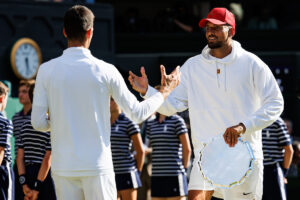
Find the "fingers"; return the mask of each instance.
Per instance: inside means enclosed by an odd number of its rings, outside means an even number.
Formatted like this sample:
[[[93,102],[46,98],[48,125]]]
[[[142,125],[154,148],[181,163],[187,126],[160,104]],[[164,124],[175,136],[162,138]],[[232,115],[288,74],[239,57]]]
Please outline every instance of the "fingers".
[[[234,147],[237,143],[237,138],[238,138],[237,134],[233,134],[232,147]]]
[[[223,136],[225,143],[229,145],[229,147],[234,147],[238,142],[238,137],[240,137],[238,133],[233,129],[231,128],[227,128],[224,134],[223,135]]]
[[[135,78],[136,77],[138,76],[136,75],[131,71],[129,71],[129,77]]]
[[[131,85],[133,86],[133,81],[134,77],[133,79],[134,76],[131,74],[134,74],[130,71],[129,70],[129,75],[128,79]]]
[[[162,65],[160,65],[161,75],[161,85],[163,86],[167,84],[165,83],[166,81],[166,74],[165,67]]]
[[[164,65],[160,65],[161,73],[162,75],[166,76],[166,71]]]
[[[227,139],[228,133],[228,129],[226,129],[225,133],[223,135],[224,140],[226,144],[228,144]]]
[[[170,73],[172,74],[176,75],[174,74],[179,75],[180,71],[180,66],[178,66]]]
[[[140,70],[142,77],[145,77],[146,79],[147,76],[145,72],[145,68],[142,66]]]

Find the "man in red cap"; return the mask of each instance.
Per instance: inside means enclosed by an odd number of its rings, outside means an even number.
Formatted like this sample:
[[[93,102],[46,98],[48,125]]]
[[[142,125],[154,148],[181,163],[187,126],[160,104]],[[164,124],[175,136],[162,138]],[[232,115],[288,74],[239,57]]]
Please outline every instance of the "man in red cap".
[[[212,195],[227,200],[253,199],[258,200],[262,198],[263,165],[262,138],[261,130],[269,125],[279,117],[283,110],[283,97],[276,81],[271,71],[263,61],[253,54],[243,49],[239,43],[231,38],[235,35],[235,22],[234,15],[225,8],[215,8],[208,14],[207,18],[200,20],[199,27],[206,29],[206,37],[208,44],[203,50],[201,54],[188,59],[181,68],[181,81],[178,86],[165,101],[163,105],[159,108],[158,112],[165,115],[169,115],[189,109],[192,139],[195,157],[189,183],[189,200],[202,200],[211,199]],[[241,184],[230,189],[223,189],[217,188],[203,177],[200,171],[198,163],[200,156],[200,152],[207,143],[213,138],[218,136],[223,136],[225,143],[232,147],[236,145],[239,137],[243,137],[251,145],[255,159],[252,172],[246,180]],[[141,93],[146,98],[150,97],[156,91],[148,85],[148,81],[146,76],[139,77],[131,73],[129,79],[134,89]],[[222,168],[226,169],[227,165]],[[220,155],[220,159],[224,156]]]

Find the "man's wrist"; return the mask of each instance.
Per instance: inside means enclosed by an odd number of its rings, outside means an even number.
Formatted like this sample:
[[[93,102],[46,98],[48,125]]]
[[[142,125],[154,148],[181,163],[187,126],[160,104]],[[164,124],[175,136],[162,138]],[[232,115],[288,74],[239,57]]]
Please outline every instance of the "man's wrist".
[[[282,169],[284,177],[287,177],[288,173],[288,169],[283,167],[282,168]]]
[[[161,86],[160,87],[159,92],[163,95],[164,99],[166,99],[168,95],[169,95],[171,91],[169,87]]]
[[[40,192],[43,182],[37,179],[36,179],[33,186],[33,190],[35,190],[39,192]]]
[[[146,91],[141,92],[141,95],[144,96],[145,96],[148,90],[148,84],[145,90]]]
[[[242,128],[242,134],[246,132],[246,128],[244,124],[243,123],[239,123],[239,124]]]
[[[19,182],[21,186],[22,184],[22,186],[26,184],[27,184],[26,175],[27,174],[23,174],[19,175]]]

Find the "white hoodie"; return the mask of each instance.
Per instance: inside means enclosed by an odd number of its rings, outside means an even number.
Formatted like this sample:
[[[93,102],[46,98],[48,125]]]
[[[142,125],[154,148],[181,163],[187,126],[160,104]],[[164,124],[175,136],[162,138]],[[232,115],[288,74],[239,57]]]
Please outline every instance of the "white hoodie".
[[[181,67],[181,81],[179,85],[171,94],[157,112],[167,115],[182,111],[189,108],[190,119],[192,134],[192,141],[194,146],[195,152],[199,151],[203,142],[208,142],[212,137],[224,133],[227,128],[242,122],[246,128],[246,132],[243,137],[251,144],[254,154],[257,159],[263,159],[262,146],[262,137],[261,130],[269,125],[279,117],[283,110],[283,98],[277,83],[272,73],[266,64],[255,55],[243,49],[238,41],[232,41],[232,52],[227,56],[221,59],[216,58],[210,55],[210,49],[207,45],[203,50],[202,53],[187,60],[185,64]],[[155,89],[149,87],[146,98],[152,95]]]

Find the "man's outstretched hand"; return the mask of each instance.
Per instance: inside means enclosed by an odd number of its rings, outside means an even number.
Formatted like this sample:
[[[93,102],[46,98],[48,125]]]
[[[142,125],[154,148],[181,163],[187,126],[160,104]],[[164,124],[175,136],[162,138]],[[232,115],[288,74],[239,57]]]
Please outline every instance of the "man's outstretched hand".
[[[143,68],[142,66],[140,71],[142,76],[140,77],[134,74],[133,72],[129,71],[129,75],[128,79],[130,83],[134,90],[135,90],[144,96],[146,94],[148,87],[148,79],[146,74],[145,71],[144,66]]]
[[[169,94],[170,94],[172,90],[176,88],[180,82],[180,70],[179,72],[180,67],[178,65],[168,76],[166,73],[165,68],[162,64],[160,67],[161,71],[161,84],[159,92],[160,91],[163,95],[165,99]]]
[[[176,88],[180,81],[180,73],[179,68],[181,67],[177,66],[168,76],[166,73],[165,68],[162,64],[160,67],[161,73],[161,86],[159,90],[165,98],[169,95],[174,88]],[[134,90],[135,90],[140,93],[144,96],[146,93],[148,89],[148,80],[144,67],[141,67],[141,74],[142,76],[140,77],[136,75],[132,72],[130,70],[129,74],[129,78],[128,79]]]

